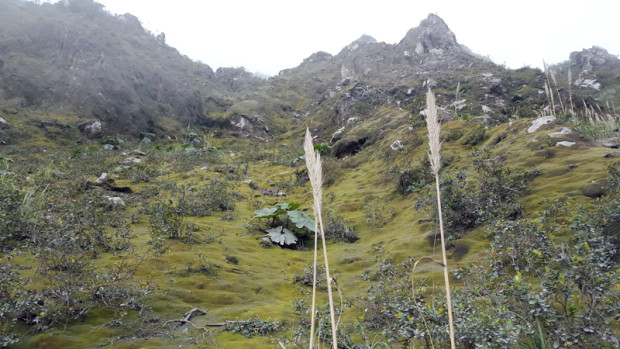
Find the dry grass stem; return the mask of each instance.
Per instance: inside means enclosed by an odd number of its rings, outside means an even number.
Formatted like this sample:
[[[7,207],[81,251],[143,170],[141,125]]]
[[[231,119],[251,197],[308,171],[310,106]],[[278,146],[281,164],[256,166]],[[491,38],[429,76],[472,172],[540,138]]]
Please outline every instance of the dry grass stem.
[[[305,158],[309,176],[313,192],[314,204],[315,220],[320,228],[320,232],[323,248],[328,295],[332,333],[333,349],[337,349],[337,325],[335,316],[332,287],[332,279],[330,274],[323,223],[322,220],[322,166],[319,152],[315,150],[312,141],[312,137],[308,128],[305,136],[304,149],[306,158]],[[311,334],[311,342],[310,349],[312,349],[313,341],[313,334]],[[313,293],[313,315],[315,310],[314,297],[314,292]],[[314,271],[316,271],[316,251],[315,253]],[[314,233],[317,234],[317,228]],[[317,247],[315,243],[315,252]],[[313,292],[316,290],[313,286]]]
[[[427,111],[426,115],[430,149],[429,156],[432,170],[435,176],[438,213],[440,227],[441,247],[442,251],[444,276],[446,295],[446,300],[448,315],[450,339],[451,343],[451,348],[455,349],[455,341],[453,320],[448,268],[445,247],[445,243],[441,203],[440,187],[439,182],[439,171],[441,167],[441,159],[440,152],[441,148],[440,135],[440,125],[437,113],[437,108],[435,102],[435,97],[429,87],[427,94]]]
[[[570,113],[573,114],[574,114],[574,108],[572,98],[572,72],[569,67],[568,72],[568,83],[569,95],[570,109]]]

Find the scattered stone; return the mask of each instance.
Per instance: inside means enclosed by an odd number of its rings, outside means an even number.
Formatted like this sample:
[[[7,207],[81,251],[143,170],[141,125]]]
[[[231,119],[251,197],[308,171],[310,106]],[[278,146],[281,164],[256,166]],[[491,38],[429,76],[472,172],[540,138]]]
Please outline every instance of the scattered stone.
[[[0,117],[0,129],[8,128],[9,126],[8,122],[4,119],[5,118]]]
[[[555,146],[558,146],[571,147],[577,143],[575,142],[566,141],[556,142]]]
[[[278,197],[286,197],[286,193],[281,191],[280,190],[277,194]]]
[[[572,133],[572,130],[570,129],[571,128],[563,127],[561,131],[554,132],[549,134],[549,137],[555,138],[563,136],[563,135],[567,135]]]
[[[142,163],[142,159],[141,158],[133,157],[129,157],[122,161],[122,163]]]
[[[113,182],[113,179],[110,178],[108,174],[109,173],[102,173],[98,179],[93,182],[96,185],[100,185]]]
[[[145,155],[147,154],[142,151],[136,149],[129,152],[124,152],[120,155],[127,156],[133,154],[140,156],[147,156]]]
[[[279,196],[279,194],[280,192],[278,188],[274,187],[270,188],[272,189],[259,189],[259,190],[263,196],[269,196],[274,197]]]
[[[613,138],[609,138],[595,141],[594,144],[600,145],[605,147],[617,149],[620,145],[620,137],[611,137]]]
[[[149,144],[153,141],[148,137],[144,137],[142,140],[142,142],[146,144]]]
[[[114,204],[117,205],[124,206],[126,205],[122,198],[118,197],[117,197],[103,196]]]
[[[114,149],[114,145],[110,144],[104,144],[103,147],[104,150],[112,150]]]
[[[208,170],[209,169],[208,166],[204,166],[199,169],[201,170]]]
[[[391,149],[396,151],[402,149],[404,146],[400,140],[395,140],[390,146]]]
[[[543,116],[533,121],[530,127],[528,128],[527,132],[529,133],[533,133],[537,131],[541,126],[555,122],[557,118],[553,116]]]

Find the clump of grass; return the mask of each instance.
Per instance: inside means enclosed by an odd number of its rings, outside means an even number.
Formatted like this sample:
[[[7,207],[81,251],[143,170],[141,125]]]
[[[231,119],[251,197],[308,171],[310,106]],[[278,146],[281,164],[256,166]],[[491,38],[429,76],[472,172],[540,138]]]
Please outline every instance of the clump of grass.
[[[440,125],[437,114],[437,110],[435,102],[435,97],[429,87],[427,94],[427,111],[426,116],[430,150],[428,154],[430,162],[431,169],[435,177],[437,198],[438,213],[440,228],[441,247],[442,253],[444,277],[445,281],[446,299],[448,310],[449,329],[451,344],[451,348],[455,349],[455,342],[450,289],[445,244],[442,214],[439,176],[439,172],[441,168],[441,158]]]
[[[323,222],[321,213],[322,207],[322,165],[320,155],[314,148],[310,131],[307,128],[305,138],[304,147],[306,163],[313,192],[315,220],[315,241],[313,271],[313,282],[310,342],[309,348],[314,349],[314,343],[315,318],[316,310],[316,281],[318,239],[319,227],[322,241],[329,303],[332,334],[333,349],[337,349],[337,325],[335,319],[335,314],[333,301],[332,284],[333,280],[330,275]]]
[[[601,108],[597,106],[600,113],[597,113],[594,107],[587,105],[584,100],[584,108],[585,120],[578,122],[576,127],[579,132],[591,140],[595,140],[608,138],[620,129],[620,116],[609,113],[605,113]]]

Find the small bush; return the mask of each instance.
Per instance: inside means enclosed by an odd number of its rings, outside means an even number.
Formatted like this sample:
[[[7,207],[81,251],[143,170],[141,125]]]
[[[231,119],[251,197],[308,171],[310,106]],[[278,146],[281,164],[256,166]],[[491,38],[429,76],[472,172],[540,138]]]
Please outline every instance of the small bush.
[[[271,333],[275,332],[281,327],[281,323],[279,320],[271,321],[265,321],[259,320],[259,316],[255,316],[245,321],[232,321],[227,323],[225,330],[235,333],[238,333],[248,338],[258,335],[259,336],[265,336]]]
[[[486,132],[485,127],[479,124],[471,131],[465,135],[461,142],[461,144],[470,146],[474,146],[478,145],[484,141],[486,136]]]
[[[334,213],[329,212],[326,218],[325,237],[330,240],[335,241],[341,241],[351,243],[355,242],[359,239],[352,227],[346,227],[345,221],[343,217]]]
[[[381,227],[385,225],[391,221],[395,215],[394,211],[389,200],[382,199],[381,197],[375,195],[371,195],[364,198],[363,212],[367,219],[367,223],[372,226],[377,227]]]

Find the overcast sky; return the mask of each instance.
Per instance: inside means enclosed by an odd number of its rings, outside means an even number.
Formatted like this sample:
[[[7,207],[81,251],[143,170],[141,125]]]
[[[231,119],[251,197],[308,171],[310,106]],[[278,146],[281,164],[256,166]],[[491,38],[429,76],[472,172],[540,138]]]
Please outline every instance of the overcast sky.
[[[295,67],[314,52],[323,51],[336,54],[344,47],[366,33],[377,40],[392,44],[399,42],[410,28],[415,27],[430,13],[440,15],[455,34],[458,42],[467,46],[478,54],[487,55],[495,62],[511,68],[542,66],[542,62],[555,63],[567,60],[571,52],[598,45],[615,55],[620,54],[620,0],[592,0],[585,2],[546,0],[451,0],[378,0],[374,1],[354,0],[98,0],[110,12],[117,14],[132,13],[140,19],[144,27],[155,33],[165,32],[168,44],[193,59],[208,64],[214,69],[221,67],[244,67],[249,71],[274,75],[283,69]]]

